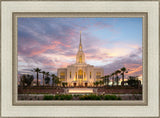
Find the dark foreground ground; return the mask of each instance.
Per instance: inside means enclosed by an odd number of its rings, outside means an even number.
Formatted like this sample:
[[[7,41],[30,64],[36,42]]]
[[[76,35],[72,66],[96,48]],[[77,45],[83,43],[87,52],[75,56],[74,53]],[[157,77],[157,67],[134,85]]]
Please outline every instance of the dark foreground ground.
[[[19,87],[18,90],[18,100],[44,100],[44,97],[48,95],[49,96],[53,96],[53,100],[55,95],[72,95],[72,100],[80,100],[78,96],[83,95],[83,96],[87,94],[70,94],[66,92],[69,88],[57,87],[38,87],[22,88]],[[136,88],[131,87],[127,86],[123,87],[119,86],[114,86],[116,87],[100,87],[94,88],[93,87],[94,91],[93,95],[94,94],[98,96],[107,95],[113,95],[118,97],[122,100],[142,100],[142,87]],[[62,99],[63,100],[66,98]],[[89,95],[88,93],[87,95]],[[94,97],[93,99],[95,99]],[[60,99],[61,101],[61,98]]]

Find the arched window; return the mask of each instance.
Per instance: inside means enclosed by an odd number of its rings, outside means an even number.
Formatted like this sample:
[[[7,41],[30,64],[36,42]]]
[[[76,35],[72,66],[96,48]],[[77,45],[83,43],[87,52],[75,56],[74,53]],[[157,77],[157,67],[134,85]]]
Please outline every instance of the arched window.
[[[70,73],[70,79],[71,77],[71,71]]]
[[[74,80],[77,81],[77,72],[75,72],[75,75]]]
[[[84,79],[86,82],[86,73],[84,71]]]
[[[79,79],[83,79],[83,72],[84,71],[80,70],[78,72],[78,77]]]

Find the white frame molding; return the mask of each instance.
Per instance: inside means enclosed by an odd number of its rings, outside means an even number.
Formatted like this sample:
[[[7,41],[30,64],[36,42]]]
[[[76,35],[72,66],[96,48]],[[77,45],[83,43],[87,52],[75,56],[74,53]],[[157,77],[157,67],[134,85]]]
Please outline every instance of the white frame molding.
[[[1,12],[1,56],[1,116],[4,117],[133,117],[149,117],[153,118],[155,117],[159,117],[159,2],[157,1],[1,1],[1,7],[2,11]],[[128,12],[144,12],[148,14],[148,74],[148,106],[79,106],[35,106],[13,106],[12,103],[12,74],[13,76],[12,69],[12,47],[12,15],[15,12],[74,12],[121,12],[119,13]]]

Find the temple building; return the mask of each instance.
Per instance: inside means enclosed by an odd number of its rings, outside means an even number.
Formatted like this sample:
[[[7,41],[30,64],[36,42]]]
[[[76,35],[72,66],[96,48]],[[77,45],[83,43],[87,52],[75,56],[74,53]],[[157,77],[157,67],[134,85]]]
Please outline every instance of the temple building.
[[[93,86],[93,84],[96,80],[97,81],[101,80],[101,78],[104,74],[104,70],[103,68],[99,68],[95,67],[92,65],[86,64],[85,61],[85,55],[83,51],[81,39],[81,32],[80,35],[80,40],[79,47],[76,57],[76,63],[71,65],[68,65],[67,68],[58,68],[57,72],[57,76],[61,79],[62,82],[67,82],[68,84],[68,86],[85,86],[85,87],[89,86]]]

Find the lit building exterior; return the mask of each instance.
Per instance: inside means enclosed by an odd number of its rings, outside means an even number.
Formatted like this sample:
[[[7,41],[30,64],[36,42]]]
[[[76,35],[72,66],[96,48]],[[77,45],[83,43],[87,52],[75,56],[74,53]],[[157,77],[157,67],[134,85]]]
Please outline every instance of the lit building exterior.
[[[68,86],[93,86],[93,84],[96,80],[97,81],[101,80],[101,78],[104,74],[104,69],[95,67],[92,65],[86,64],[85,61],[85,55],[83,51],[81,40],[81,32],[80,34],[80,40],[79,49],[76,56],[76,63],[71,65],[68,65],[67,68],[59,68],[57,71],[57,76],[60,78],[62,82],[67,82],[68,84]]]

